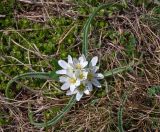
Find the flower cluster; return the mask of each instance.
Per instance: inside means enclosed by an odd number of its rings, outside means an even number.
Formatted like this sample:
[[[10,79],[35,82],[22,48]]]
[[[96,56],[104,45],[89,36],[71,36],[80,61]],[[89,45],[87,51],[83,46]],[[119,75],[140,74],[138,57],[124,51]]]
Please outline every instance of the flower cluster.
[[[64,83],[63,84],[61,87],[62,90],[68,90],[67,93],[67,95],[71,95],[76,94],[76,100],[79,101],[85,92],[86,96],[87,94],[88,96],[93,89],[93,85],[99,88],[101,87],[101,85],[98,80],[101,79],[105,78],[104,77],[101,73],[96,73],[99,68],[100,67],[96,66],[97,62],[98,62],[98,58],[97,56],[93,57],[89,63],[88,62],[83,54],[78,59],[74,58],[72,58],[69,54],[68,58],[68,62],[67,62],[63,60],[59,60],[58,63],[63,69],[61,70],[56,71],[56,73],[61,75],[63,75],[59,77],[60,82]]]

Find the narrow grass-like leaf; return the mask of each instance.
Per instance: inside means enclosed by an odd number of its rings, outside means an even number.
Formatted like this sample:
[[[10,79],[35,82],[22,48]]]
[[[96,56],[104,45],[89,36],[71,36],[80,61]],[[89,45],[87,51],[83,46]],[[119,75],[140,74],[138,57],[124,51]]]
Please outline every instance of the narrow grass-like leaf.
[[[123,106],[125,103],[127,99],[127,95],[125,93],[124,95],[123,102],[121,104],[118,111],[118,124],[119,132],[124,132],[123,125],[123,118],[122,120],[123,114]]]
[[[123,6],[121,4],[115,3],[110,3],[108,4],[100,5],[100,6],[95,9],[95,10],[90,16],[86,22],[84,26],[84,30],[82,31],[84,31],[83,36],[82,51],[82,52],[85,56],[87,59],[88,49],[88,35],[90,27],[91,24],[94,18],[98,12],[102,9],[106,8],[106,9],[110,7],[118,7],[122,8]]]
[[[57,72],[55,71],[51,71],[49,77],[50,75],[50,79],[51,78],[54,80],[58,81],[59,77],[59,75],[55,73]]]
[[[118,111],[118,124],[119,132],[124,132],[123,125],[122,115],[123,113],[123,106],[121,105]]]
[[[68,103],[59,114],[52,119],[48,121],[46,121],[43,123],[38,123],[34,121],[33,117],[33,113],[30,108],[29,106],[29,114],[28,112],[29,119],[31,123],[32,124],[36,126],[37,127],[48,127],[55,124],[61,119],[62,119],[62,116],[63,118],[65,114],[72,108],[76,101],[75,96],[74,94],[69,101]]]
[[[30,73],[21,74],[16,76],[11,80],[9,81],[5,90],[5,93],[6,97],[10,98],[9,97],[9,89],[12,83],[19,79],[24,78],[29,78],[27,77],[32,78],[47,79],[51,79],[50,74],[49,73],[39,72],[28,72]]]
[[[134,62],[132,62],[127,66],[119,67],[109,71],[106,70],[104,73],[105,78],[106,77],[111,76],[116,74],[121,73],[128,70],[132,70],[132,66],[134,65]]]

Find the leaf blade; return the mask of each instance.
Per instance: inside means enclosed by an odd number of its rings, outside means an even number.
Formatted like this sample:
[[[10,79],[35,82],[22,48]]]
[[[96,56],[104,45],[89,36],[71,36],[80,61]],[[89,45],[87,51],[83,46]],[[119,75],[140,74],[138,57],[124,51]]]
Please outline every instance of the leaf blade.
[[[11,98],[9,96],[9,89],[12,83],[16,81],[16,80],[20,80],[19,79],[28,77],[32,78],[47,79],[51,79],[50,76],[50,74],[49,73],[39,72],[30,72],[22,74],[16,76],[8,82],[7,86],[5,90],[5,94],[7,98]]]

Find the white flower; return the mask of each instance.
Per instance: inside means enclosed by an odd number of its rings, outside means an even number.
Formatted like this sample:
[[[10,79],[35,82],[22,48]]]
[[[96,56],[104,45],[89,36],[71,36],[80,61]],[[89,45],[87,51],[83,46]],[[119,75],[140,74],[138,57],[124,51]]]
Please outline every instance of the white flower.
[[[80,59],[75,59],[74,57],[73,61],[73,65],[72,66],[76,69],[81,70],[87,66],[88,64],[88,62],[83,54],[78,58]]]
[[[83,81],[87,79],[88,72],[85,70],[77,70],[76,69],[75,74],[78,80]]]
[[[58,79],[60,79],[60,82],[64,83],[61,87],[62,90],[66,90],[70,88],[70,91],[73,92],[80,84],[80,80],[77,79],[75,75],[76,74],[71,74],[67,76],[62,76]]]
[[[69,54],[68,57],[68,64],[67,62],[63,60],[59,60],[58,63],[63,69],[61,70],[56,71],[57,74],[63,74],[61,75],[68,74],[72,74],[74,69],[73,66],[73,61],[71,56]]]
[[[58,74],[64,75],[59,77],[60,82],[64,83],[63,84],[61,87],[62,90],[68,90],[67,93],[67,95],[71,95],[76,94],[76,100],[79,101],[82,97],[84,94],[88,95],[91,93],[89,92],[93,90],[93,85],[99,88],[101,87],[101,85],[98,80],[101,79],[105,78],[104,77],[101,73],[96,73],[99,68],[100,67],[96,66],[97,62],[98,62],[98,58],[97,56],[93,57],[89,64],[89,68],[88,66],[87,68],[88,62],[83,54],[77,59],[72,59],[72,58],[69,54],[68,58],[68,62],[67,62],[63,60],[59,60],[58,63],[63,69],[55,72]]]
[[[88,94],[89,96],[90,92],[87,88],[85,82],[81,83],[81,84],[78,88],[77,86],[77,90],[76,88],[73,92],[69,90],[67,91],[66,95],[71,95],[76,94],[76,100],[79,101],[80,101],[80,100],[84,94],[84,92],[87,96]]]
[[[104,77],[101,73],[96,73],[99,68],[97,65],[96,67],[96,65],[98,61],[98,57],[96,55],[95,58],[94,56],[89,64],[88,73],[87,78],[86,82],[87,80],[87,86],[90,91],[92,91],[93,87],[93,85],[99,88],[101,87],[101,85],[98,80],[101,79],[105,78]]]
[[[84,70],[84,68],[88,65],[88,61],[86,59],[84,55],[82,55],[78,58],[80,59],[73,58],[72,60],[72,58],[69,54],[68,57],[68,64],[67,62],[63,60],[59,60],[58,63],[63,69],[61,70],[56,71],[57,74],[67,75],[68,74],[72,74],[72,73],[77,71],[75,70]]]

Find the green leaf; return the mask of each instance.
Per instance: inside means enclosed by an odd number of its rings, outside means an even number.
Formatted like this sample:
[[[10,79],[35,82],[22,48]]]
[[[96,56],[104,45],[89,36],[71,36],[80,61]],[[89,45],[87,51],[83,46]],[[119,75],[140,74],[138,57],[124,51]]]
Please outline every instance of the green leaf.
[[[71,109],[76,102],[75,96],[76,95],[72,96],[68,103],[59,114],[52,119],[46,122],[40,123],[35,122],[33,118],[33,113],[30,108],[29,106],[29,111],[28,115],[29,117],[30,123],[36,126],[37,127],[48,127],[56,124],[59,120],[63,118],[66,113]]]
[[[134,62],[133,62],[131,63],[127,66],[125,66],[113,69],[114,70],[107,71],[107,69],[104,73],[105,78],[106,77],[111,76],[116,74],[121,73],[128,70],[132,70],[132,67],[130,67],[134,65]]]
[[[60,67],[58,63],[57,59],[52,59],[51,62],[55,70],[61,69],[60,68]]]
[[[21,74],[16,76],[11,80],[9,81],[5,90],[5,93],[6,97],[10,98],[9,95],[9,89],[12,83],[18,80],[18,79],[25,78],[29,78],[27,77],[32,78],[47,79],[51,79],[50,76],[50,74],[49,73],[41,72],[28,72],[30,73]]]
[[[123,118],[122,120],[123,114],[123,107],[127,99],[127,95],[125,94],[124,93],[123,99],[118,111],[118,126],[119,132],[124,132],[123,125]]]
[[[110,3],[108,4],[100,5],[100,6],[96,8],[92,14],[90,16],[86,22],[84,26],[83,32],[84,32],[83,36],[82,51],[82,52],[85,56],[86,57],[87,57],[88,51],[88,32],[89,34],[90,25],[92,22],[97,13],[102,9],[107,8],[107,9],[111,7],[116,7],[121,9],[122,8],[124,7],[120,4],[116,3]]]
[[[49,77],[53,79],[58,81],[59,77],[59,75],[55,73],[57,72],[55,71],[51,71],[49,75]]]

